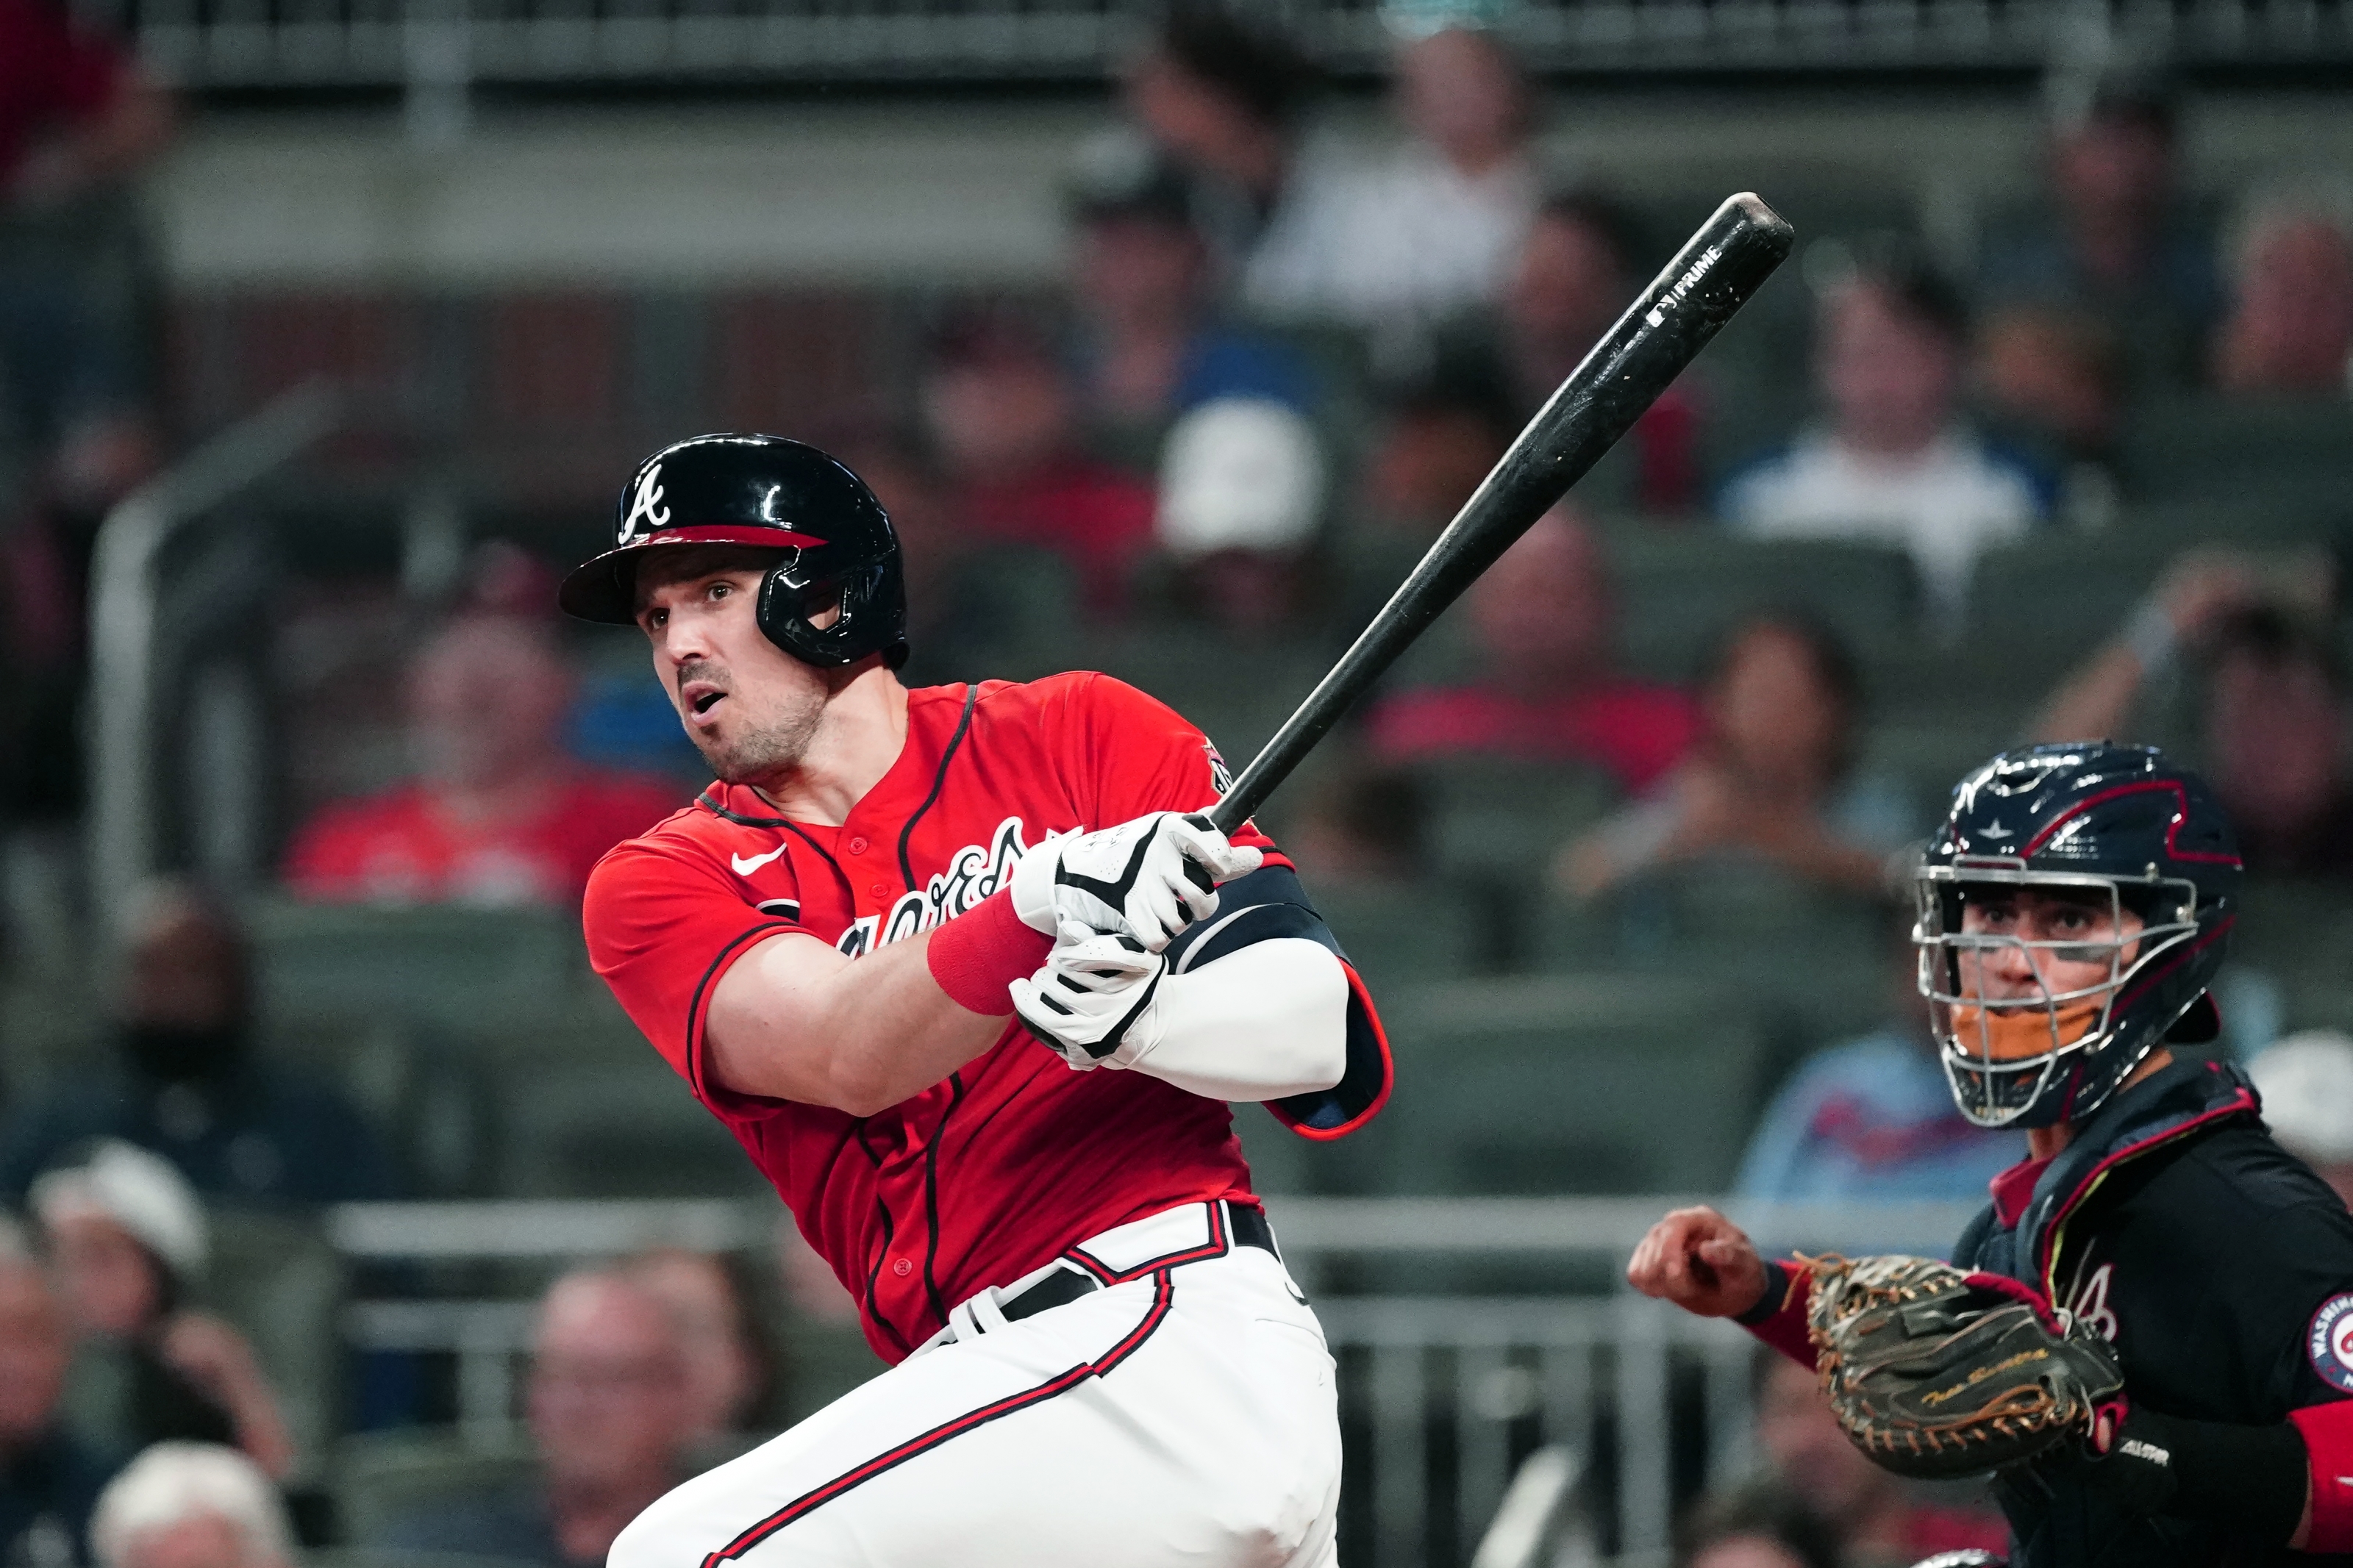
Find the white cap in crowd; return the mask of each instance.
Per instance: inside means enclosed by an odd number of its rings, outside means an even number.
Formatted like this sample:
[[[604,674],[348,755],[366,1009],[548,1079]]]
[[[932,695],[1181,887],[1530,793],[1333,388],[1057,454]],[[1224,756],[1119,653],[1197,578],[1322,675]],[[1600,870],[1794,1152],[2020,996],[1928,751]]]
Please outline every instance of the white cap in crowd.
[[[187,1442],[162,1442],[147,1447],[102,1490],[92,1516],[90,1542],[100,1568],[141,1568],[142,1538],[201,1519],[214,1518],[233,1527],[241,1537],[238,1568],[289,1568],[296,1555],[290,1522],[278,1492],[259,1467],[243,1454],[227,1447]]]
[[[1279,551],[1304,544],[1314,532],[1324,489],[1324,465],[1314,428],[1303,416],[1287,405],[1271,399],[1236,397],[1208,401],[1177,419],[1166,442],[1160,474],[1157,530],[1160,544],[1178,557],[1197,557],[1223,550]]]
[[[2263,1115],[2281,1145],[2314,1164],[2353,1163],[2353,1037],[2336,1030],[2312,1029],[2284,1037],[2250,1060],[2248,1069],[2263,1100]]]
[[[201,1202],[185,1176],[169,1160],[119,1139],[98,1140],[82,1162],[47,1172],[32,1183],[27,1206],[45,1226],[77,1215],[99,1215],[114,1221],[184,1278],[200,1270],[208,1254],[209,1233]]]

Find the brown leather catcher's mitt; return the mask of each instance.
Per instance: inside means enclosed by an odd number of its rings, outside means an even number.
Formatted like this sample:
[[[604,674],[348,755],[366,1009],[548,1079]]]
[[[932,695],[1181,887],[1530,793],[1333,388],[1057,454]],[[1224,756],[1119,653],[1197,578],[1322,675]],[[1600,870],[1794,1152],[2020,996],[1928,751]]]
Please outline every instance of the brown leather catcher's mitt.
[[[1810,1258],[1809,1328],[1824,1393],[1842,1429],[1865,1454],[1887,1470],[1935,1479],[1986,1472],[2032,1459],[2071,1438],[2089,1436],[2098,1407],[2121,1394],[2124,1380],[2111,1348],[2094,1331],[2065,1319],[2032,1289],[2002,1276],[1967,1273],[1933,1259],[1902,1256]]]

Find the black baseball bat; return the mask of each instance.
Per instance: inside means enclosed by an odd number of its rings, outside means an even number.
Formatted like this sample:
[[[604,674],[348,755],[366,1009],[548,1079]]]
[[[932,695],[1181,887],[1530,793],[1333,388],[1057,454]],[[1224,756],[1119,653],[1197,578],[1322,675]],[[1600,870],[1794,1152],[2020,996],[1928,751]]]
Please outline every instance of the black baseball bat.
[[[1794,241],[1791,226],[1752,193],[1729,197],[1595,346],[1523,431],[1374,620],[1207,814],[1220,832],[1234,833],[1412,641],[1614,445],[1787,257]]]

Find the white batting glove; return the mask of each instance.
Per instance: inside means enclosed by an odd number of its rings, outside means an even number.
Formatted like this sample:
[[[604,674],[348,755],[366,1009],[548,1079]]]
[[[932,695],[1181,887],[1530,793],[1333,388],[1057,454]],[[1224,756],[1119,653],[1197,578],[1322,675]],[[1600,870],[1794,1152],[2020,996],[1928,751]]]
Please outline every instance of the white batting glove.
[[[1075,1070],[1129,1067],[1154,1038],[1153,1016],[1166,963],[1164,955],[1145,950],[1133,936],[1098,932],[1072,922],[1065,924],[1046,963],[1033,975],[1010,982],[1008,988],[1017,1012],[1027,1028]]]
[[[1215,885],[1259,868],[1262,857],[1256,847],[1233,845],[1204,817],[1161,811],[1097,832],[1049,840],[1029,850],[1016,865],[1010,881],[1012,905],[1018,916],[1035,930],[1055,935],[1066,922],[1134,939],[1155,954],[1192,922],[1213,916],[1219,907]]]

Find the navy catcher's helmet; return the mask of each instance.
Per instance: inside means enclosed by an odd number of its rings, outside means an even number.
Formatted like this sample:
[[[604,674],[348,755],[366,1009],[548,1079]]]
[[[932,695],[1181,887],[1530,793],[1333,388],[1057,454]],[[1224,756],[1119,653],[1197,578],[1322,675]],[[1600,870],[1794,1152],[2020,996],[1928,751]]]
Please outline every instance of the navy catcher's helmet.
[[[644,550],[669,545],[730,544],[776,550],[781,557],[763,580],[757,601],[758,626],[773,643],[808,664],[844,667],[879,651],[893,669],[907,658],[905,596],[899,545],[888,517],[868,486],[846,467],[813,446],[756,433],[699,436],[661,449],[641,464],[618,500],[617,545],[573,570],[560,588],[559,604],[566,613],[586,620],[628,625],[635,620],[634,579]],[[839,605],[839,616],[822,628],[810,619]]]
[[[1919,979],[1946,1072],[1962,1114],[1979,1126],[2047,1126],[2088,1116],[2162,1040],[2209,1041],[2220,1026],[2207,991],[2220,966],[2235,913],[2242,867],[2231,826],[2202,781],[2150,748],[2084,742],[2024,748],[1999,755],[1959,784],[1947,822],[1930,842],[1916,877]],[[2026,890],[2065,902],[2083,934],[2053,939],[2020,931],[1999,910]],[[2076,971],[2073,980],[2052,984],[2058,964]],[[2004,964],[2014,980],[1994,984]]]

